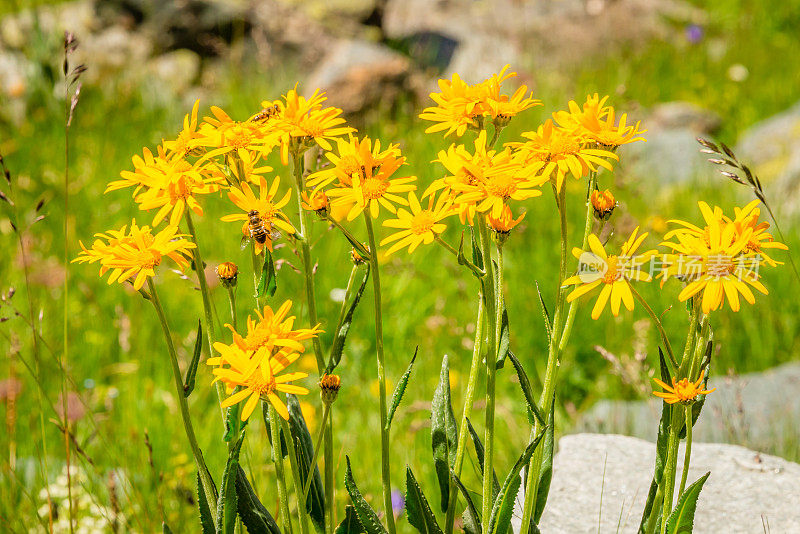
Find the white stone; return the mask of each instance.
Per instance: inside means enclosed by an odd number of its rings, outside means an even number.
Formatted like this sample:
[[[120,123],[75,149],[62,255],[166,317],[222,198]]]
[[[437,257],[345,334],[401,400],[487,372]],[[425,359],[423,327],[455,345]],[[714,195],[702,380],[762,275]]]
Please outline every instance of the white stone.
[[[636,533],[653,474],[655,453],[655,443],[620,435],[576,434],[560,438],[554,462],[554,475],[548,500],[540,525],[542,534],[572,534],[606,532]],[[694,442],[687,486],[711,470],[699,498],[695,519],[694,534],[795,533],[800,532],[800,465],[772,456],[762,454],[737,446]],[[511,524],[518,533],[521,513],[518,509]],[[678,473],[682,467],[683,450],[679,450]]]

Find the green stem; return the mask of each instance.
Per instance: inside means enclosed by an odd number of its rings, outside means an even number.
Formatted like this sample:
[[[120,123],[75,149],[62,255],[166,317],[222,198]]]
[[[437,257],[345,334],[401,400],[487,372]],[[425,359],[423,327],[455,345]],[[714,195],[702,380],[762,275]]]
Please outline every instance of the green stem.
[[[471,414],[477,382],[479,366],[484,346],[483,326],[485,321],[485,310],[483,302],[483,292],[479,290],[478,301],[478,312],[476,321],[473,351],[463,411],[459,430],[457,447],[453,470],[456,475],[460,476],[466,449],[466,445],[468,430],[468,421]],[[445,522],[446,534],[452,534],[454,526],[455,511],[458,495],[454,482],[450,480],[449,500]]]
[[[228,287],[227,290],[229,302],[232,323],[234,330],[238,330],[238,325],[236,309],[235,289],[232,287]]]
[[[682,495],[685,489],[690,461],[692,442],[692,431],[693,424],[692,409],[692,405],[685,406],[686,423],[686,442],[684,460],[680,485],[678,495]]]
[[[216,523],[217,502],[210,502],[214,494],[214,486],[199,447],[189,413],[188,403],[184,393],[184,385],[170,329],[154,283],[152,278],[148,278],[148,284],[150,291],[150,299],[157,313],[166,340],[172,368],[177,397],[184,429],[194,457],[207,500],[207,503],[213,519]]]
[[[208,346],[208,358],[214,354],[214,326],[210,295],[205,275],[204,264],[202,260],[201,252],[191,214],[191,210],[187,209],[185,212],[185,217],[191,238],[196,247],[192,250],[194,265],[198,279],[202,298],[205,317]],[[216,388],[217,393],[220,403],[224,398],[224,393],[222,381],[216,381]],[[225,410],[220,407],[223,424],[226,417]],[[231,449],[234,444],[232,440],[228,445]]]
[[[567,243],[566,196],[565,191],[566,187],[562,184],[562,188],[558,191],[553,187],[560,218],[561,244],[561,251],[558,293],[552,327],[552,334],[549,346],[548,357],[542,394],[539,403],[546,422],[549,418],[553,396],[555,392],[556,375],[559,363],[560,343],[558,332],[565,332],[560,329],[561,318],[563,314],[565,290],[563,284],[566,275],[567,253]],[[520,534],[528,534],[532,520],[537,498],[538,486],[543,457],[543,447],[537,447],[532,456],[528,469],[528,475],[523,506],[523,514]],[[540,433],[543,425],[537,420],[531,432],[531,439]]]
[[[298,464],[294,439],[288,424],[282,417],[280,423],[284,433],[290,464],[297,503],[297,511],[300,534],[308,534],[308,515],[306,511],[306,500],[304,497],[303,486]],[[312,479],[313,470],[310,470],[308,479]]]
[[[484,465],[482,487],[482,532],[489,532],[489,525],[493,501],[493,483],[495,391],[497,361],[497,327],[498,323],[497,314],[496,285],[490,247],[490,239],[485,215],[481,215],[476,223],[479,228],[480,245],[483,257],[485,277],[483,281],[484,300],[486,305],[488,328],[488,349],[486,353],[486,365],[487,371],[484,452]]]
[[[365,210],[364,215],[370,250],[370,257],[371,275],[373,284],[378,375],[379,383],[379,403],[381,427],[381,451],[382,467],[381,474],[384,506],[389,534],[394,534],[396,530],[391,499],[389,429],[387,425],[387,399],[384,357],[382,317],[381,287],[376,242],[371,218],[369,213]]]
[[[302,501],[305,502],[307,498],[311,483],[313,479],[314,470],[316,467],[320,449],[324,436],[331,405],[323,402],[323,415],[322,422],[314,448],[314,454],[309,466],[309,473],[305,484],[302,489]]]
[[[690,359],[692,355],[692,350],[694,347],[694,343],[698,334],[697,329],[700,320],[701,308],[701,304],[699,299],[696,296],[693,300],[693,306],[684,350],[679,370],[679,374],[685,375],[687,369],[687,365],[690,365]]]
[[[328,221],[341,231],[348,241],[358,252],[363,258],[368,259],[370,253],[359,240],[356,239],[348,229],[332,217],[329,215],[327,218]]]
[[[435,241],[446,250],[452,254],[457,258],[459,263],[464,265],[472,271],[476,276],[481,277],[485,274],[482,270],[467,259],[467,258],[448,243],[442,239],[440,235],[435,235]]]
[[[677,456],[679,441],[679,436],[682,414],[680,408],[673,405],[671,416],[670,431],[668,441],[668,446],[667,457],[662,482],[665,488],[662,509],[661,534],[665,534],[667,520],[672,510],[672,506],[674,490],[676,471]]]
[[[285,472],[281,448],[279,424],[277,419],[281,417],[270,403],[269,406],[269,416],[271,439],[272,459],[276,469],[276,473],[280,511],[280,517],[284,534],[292,534],[292,524],[288,506],[288,495],[285,478]],[[286,433],[285,438],[288,447],[291,435]]]
[[[333,411],[331,406],[329,410],[324,443],[324,480],[326,504],[326,534],[333,534],[334,530],[334,508],[335,490],[334,485],[333,440]]]
[[[597,180],[597,173],[595,171],[590,173],[586,202],[586,212],[584,229],[581,250],[586,250],[588,243],[588,236],[590,235],[593,223],[593,207],[591,203],[590,196],[595,187]],[[559,352],[563,352],[570,337],[576,315],[578,299],[577,299],[570,304],[563,332],[560,338],[559,347]]]
[[[658,330],[664,344],[673,367],[673,372],[678,369],[679,365],[675,357],[668,337],[661,321],[652,308],[641,295],[633,286],[630,281],[626,279],[627,284],[634,296],[643,306]]]

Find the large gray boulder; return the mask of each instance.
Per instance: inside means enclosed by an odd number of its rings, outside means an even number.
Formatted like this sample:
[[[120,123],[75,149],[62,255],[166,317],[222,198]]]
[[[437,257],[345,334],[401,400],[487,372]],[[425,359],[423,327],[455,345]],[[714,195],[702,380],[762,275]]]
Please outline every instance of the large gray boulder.
[[[655,453],[654,443],[639,439],[616,435],[577,434],[562,437],[554,461],[554,474],[547,504],[540,525],[542,534],[620,533],[636,533],[653,474]],[[694,442],[687,485],[711,471],[699,497],[694,526],[694,534],[798,533],[800,528],[800,465],[738,446]],[[512,521],[515,531],[519,531],[521,512],[518,508]],[[678,455],[678,473],[682,468],[683,446]]]

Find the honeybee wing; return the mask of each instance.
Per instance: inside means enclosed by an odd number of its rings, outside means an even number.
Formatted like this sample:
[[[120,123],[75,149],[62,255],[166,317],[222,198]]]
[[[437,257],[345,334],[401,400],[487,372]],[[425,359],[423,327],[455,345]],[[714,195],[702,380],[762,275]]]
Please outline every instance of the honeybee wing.
[[[249,246],[252,240],[251,237],[247,236],[243,236],[240,243],[240,249],[243,250]]]

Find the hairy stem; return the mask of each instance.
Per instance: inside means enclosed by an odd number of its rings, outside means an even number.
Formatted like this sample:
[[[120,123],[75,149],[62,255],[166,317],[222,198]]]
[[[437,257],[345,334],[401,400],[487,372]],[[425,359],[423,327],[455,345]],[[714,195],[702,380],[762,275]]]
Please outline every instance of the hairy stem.
[[[281,417],[270,403],[269,406],[269,418],[271,439],[272,459],[275,466],[277,482],[280,514],[284,534],[292,534],[292,524],[288,506],[288,495],[285,478],[285,471],[281,448],[279,424],[277,420]],[[288,446],[292,436],[288,433],[284,436]]]

